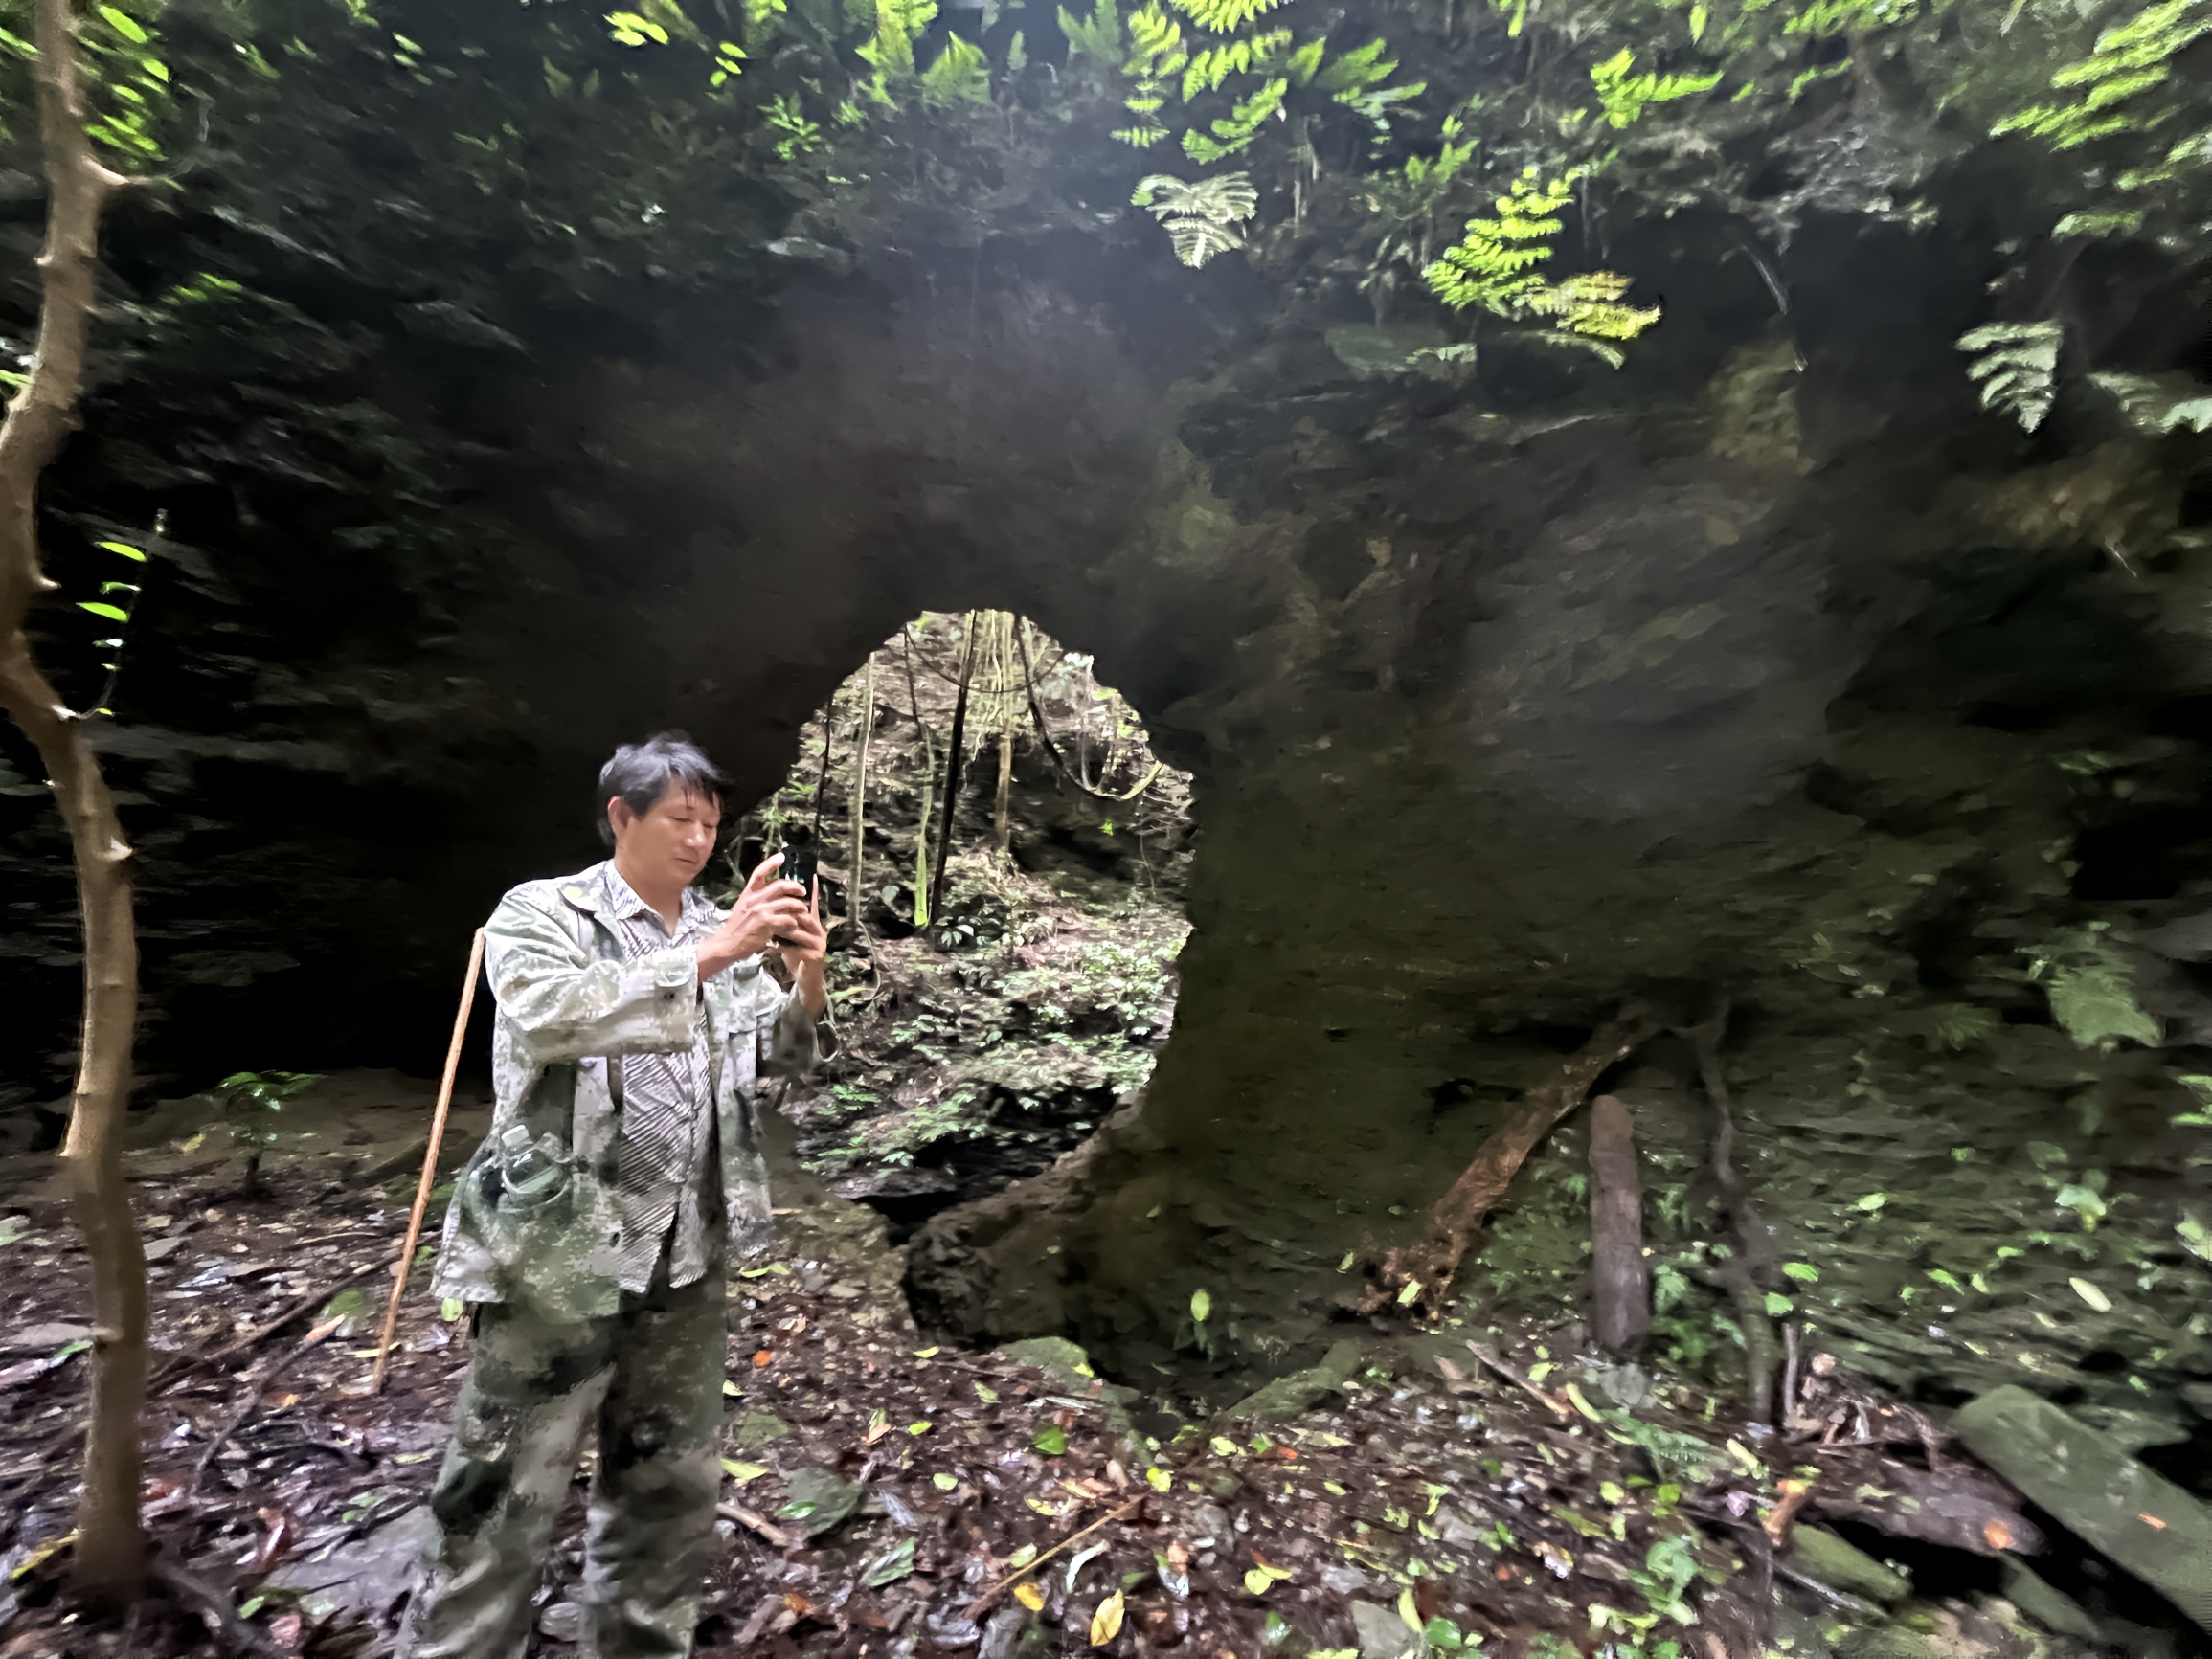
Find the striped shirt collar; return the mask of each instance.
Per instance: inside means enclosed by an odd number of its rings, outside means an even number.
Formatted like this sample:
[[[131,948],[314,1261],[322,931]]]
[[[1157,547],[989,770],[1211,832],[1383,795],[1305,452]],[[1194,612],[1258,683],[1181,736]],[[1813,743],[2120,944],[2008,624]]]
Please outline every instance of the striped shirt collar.
[[[606,918],[623,920],[645,918],[658,926],[666,924],[658,911],[637,895],[618,871],[611,858],[594,868],[581,884]],[[685,889],[681,922],[671,939],[677,942],[712,929],[719,921],[720,911],[700,889],[695,886]]]

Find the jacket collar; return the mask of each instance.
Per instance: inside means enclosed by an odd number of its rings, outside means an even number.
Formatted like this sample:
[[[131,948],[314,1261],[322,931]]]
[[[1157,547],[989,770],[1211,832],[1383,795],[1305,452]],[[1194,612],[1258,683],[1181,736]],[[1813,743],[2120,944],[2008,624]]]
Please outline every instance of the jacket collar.
[[[603,923],[643,914],[657,915],[618,873],[610,858],[558,884],[562,897],[576,908]],[[697,886],[686,888],[683,900],[683,920],[688,924],[711,926],[721,912]]]

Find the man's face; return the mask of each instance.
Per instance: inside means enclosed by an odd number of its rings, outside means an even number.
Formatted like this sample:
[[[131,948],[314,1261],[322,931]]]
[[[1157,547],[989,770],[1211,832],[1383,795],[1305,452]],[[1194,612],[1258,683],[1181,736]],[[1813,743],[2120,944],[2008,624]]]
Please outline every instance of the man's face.
[[[618,858],[629,868],[647,878],[672,879],[688,886],[700,874],[714,850],[721,814],[714,799],[690,792],[680,784],[672,784],[644,815],[637,815],[619,796],[610,800],[607,811],[616,838]]]

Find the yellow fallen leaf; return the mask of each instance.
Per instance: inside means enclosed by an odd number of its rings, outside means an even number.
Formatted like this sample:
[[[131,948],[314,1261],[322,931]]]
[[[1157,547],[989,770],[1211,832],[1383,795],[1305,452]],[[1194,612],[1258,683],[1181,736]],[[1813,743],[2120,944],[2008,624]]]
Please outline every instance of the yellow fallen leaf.
[[[1157,1491],[1163,1493],[1171,1490],[1174,1478],[1164,1469],[1154,1466],[1145,1471],[1147,1482]]]
[[[1592,1422],[1603,1423],[1602,1416],[1584,1395],[1576,1383],[1570,1382],[1565,1386],[1564,1392],[1569,1401],[1581,1415]]]
[[[1091,1619],[1089,1636],[1091,1647],[1101,1647],[1113,1641],[1122,1627],[1125,1608],[1124,1596],[1120,1590],[1117,1590],[1099,1603]]]
[[[768,1467],[747,1462],[725,1458],[721,1462],[721,1468],[730,1478],[742,1485],[770,1472]]]
[[[1025,1607],[1032,1612],[1040,1611],[1044,1605],[1046,1597],[1040,1586],[1033,1581],[1026,1581],[1015,1586],[1013,1593],[1017,1601]]]
[[[2103,1291],[2094,1284],[2081,1277],[2073,1277],[2068,1281],[2071,1287],[2085,1303],[2100,1313],[2112,1312],[2112,1304]]]

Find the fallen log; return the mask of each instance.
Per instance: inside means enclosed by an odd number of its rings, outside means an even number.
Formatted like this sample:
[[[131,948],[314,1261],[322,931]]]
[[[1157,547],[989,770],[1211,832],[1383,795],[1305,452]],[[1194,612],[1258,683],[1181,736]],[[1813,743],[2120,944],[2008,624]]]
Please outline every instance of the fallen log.
[[[1453,1185],[1432,1207],[1428,1230],[1418,1241],[1387,1251],[1360,1310],[1370,1312],[1393,1302],[1415,1303],[1432,1315],[1440,1311],[1458,1267],[1491,1209],[1501,1200],[1528,1155],[1550,1131],[1581,1104],[1601,1074],[1644,1042],[1659,1027],[1649,1015],[1639,1011],[1622,1015],[1600,1027],[1580,1051],[1561,1062],[1555,1073],[1527,1091],[1516,1111],[1492,1133]]]

